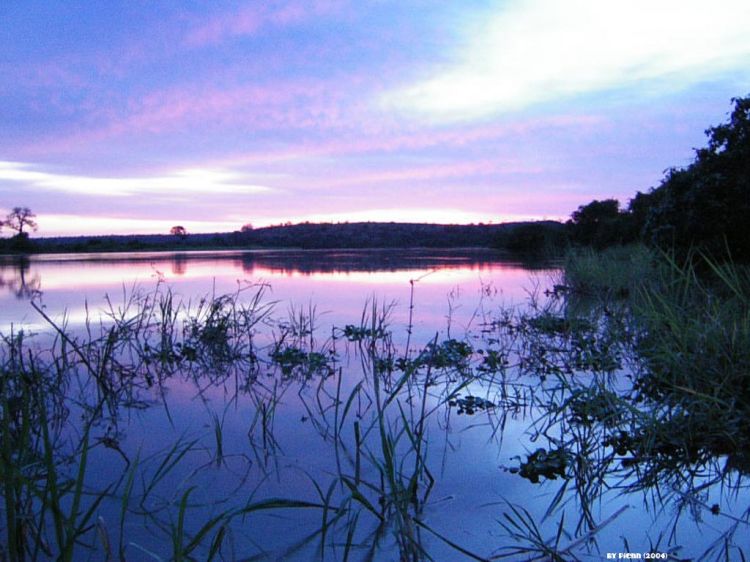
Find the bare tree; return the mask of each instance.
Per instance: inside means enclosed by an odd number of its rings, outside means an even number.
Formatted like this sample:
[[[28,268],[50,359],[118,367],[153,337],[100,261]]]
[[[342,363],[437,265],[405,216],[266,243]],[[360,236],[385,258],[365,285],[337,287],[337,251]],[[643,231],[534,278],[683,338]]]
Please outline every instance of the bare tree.
[[[6,220],[1,222],[0,224],[16,231],[18,235],[23,235],[25,227],[35,231],[39,228],[35,220],[36,216],[28,207],[14,207],[12,211],[6,216]]]

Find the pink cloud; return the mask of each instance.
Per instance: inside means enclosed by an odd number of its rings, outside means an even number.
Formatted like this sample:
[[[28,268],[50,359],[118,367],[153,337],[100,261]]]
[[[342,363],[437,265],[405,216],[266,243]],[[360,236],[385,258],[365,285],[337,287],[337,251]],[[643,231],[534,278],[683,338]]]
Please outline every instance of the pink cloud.
[[[419,150],[437,147],[467,147],[481,142],[518,137],[530,134],[537,134],[550,129],[574,128],[581,130],[601,126],[604,121],[602,117],[584,115],[580,116],[559,116],[532,119],[508,123],[495,123],[487,125],[464,127],[453,129],[435,129],[423,128],[401,131],[396,124],[388,123],[376,116],[369,117],[370,126],[361,127],[369,132],[358,130],[356,135],[323,142],[301,142],[279,150],[252,152],[237,152],[219,160],[215,164],[228,165],[277,162],[307,158],[379,152],[388,153],[405,150]]]
[[[60,153],[108,139],[122,136],[163,134],[200,126],[208,130],[223,126],[232,128],[243,127],[253,130],[301,130],[311,128],[335,128],[346,122],[344,105],[348,93],[332,90],[326,83],[313,80],[301,79],[262,85],[248,85],[229,88],[182,86],[152,92],[139,98],[129,100],[124,108],[91,108],[90,120],[99,123],[62,138],[35,139],[32,145],[23,148],[22,154]]]
[[[235,125],[240,124],[263,128],[293,127],[298,128],[336,122],[340,113],[341,96],[332,93],[321,83],[308,80],[289,81],[264,85],[253,85],[222,89],[213,88],[191,89],[177,88],[151,93],[133,104],[128,114],[116,120],[111,126],[113,133],[142,131],[158,133],[188,125],[204,123],[210,126],[222,120]]]
[[[208,22],[200,24],[191,30],[186,37],[185,43],[190,46],[201,46],[218,43],[231,38],[255,34],[265,26],[285,26],[297,24],[309,19],[331,14],[336,11],[342,6],[342,2],[338,0],[289,0],[285,2],[259,3],[211,18]]]
[[[0,89],[9,90],[18,90],[22,88],[33,90],[44,88],[59,88],[63,85],[78,88],[84,87],[87,82],[79,73],[75,72],[65,65],[54,62],[45,62],[31,65],[16,63],[5,63],[0,65],[0,71],[6,76],[13,76],[13,80],[4,80]]]
[[[322,188],[351,187],[363,185],[376,184],[380,185],[389,183],[433,181],[451,179],[474,179],[478,177],[489,176],[501,173],[534,173],[543,171],[539,168],[535,168],[523,162],[499,158],[492,160],[481,160],[441,163],[420,166],[362,172],[349,175],[344,171],[339,170],[335,177],[305,178],[305,188]]]

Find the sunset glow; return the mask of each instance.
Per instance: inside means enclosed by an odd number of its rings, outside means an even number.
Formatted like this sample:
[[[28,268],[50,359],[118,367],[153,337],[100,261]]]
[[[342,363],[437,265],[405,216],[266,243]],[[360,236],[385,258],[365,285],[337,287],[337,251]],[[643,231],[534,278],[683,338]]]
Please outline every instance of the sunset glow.
[[[40,235],[168,232],[171,225],[184,225],[189,232],[233,231],[248,223],[376,221],[462,223],[564,218],[592,198],[628,198],[659,183],[667,167],[688,164],[707,124],[724,121],[732,98],[750,93],[750,4],[738,0],[607,3],[584,0],[563,3],[546,0],[445,3],[282,0],[250,3],[63,4],[9,0],[0,9],[3,82],[0,86],[0,216],[15,206],[29,206],[37,215]]]

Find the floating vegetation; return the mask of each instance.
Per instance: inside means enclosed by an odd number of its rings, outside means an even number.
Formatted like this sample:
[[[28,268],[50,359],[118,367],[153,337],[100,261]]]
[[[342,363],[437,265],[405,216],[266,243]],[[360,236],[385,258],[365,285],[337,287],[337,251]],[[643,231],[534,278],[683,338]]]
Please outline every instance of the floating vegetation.
[[[517,473],[522,477],[527,479],[533,483],[539,483],[541,476],[552,481],[558,477],[566,478],[566,472],[569,465],[571,455],[563,449],[559,449],[548,451],[544,448],[540,448],[527,456],[527,460],[521,463],[519,468],[511,468],[510,472]]]
[[[483,373],[491,374],[504,372],[508,368],[510,367],[510,362],[507,354],[508,353],[502,350],[494,349],[483,350],[485,349],[478,349],[477,353],[481,358],[481,363],[477,366],[477,370]]]
[[[589,321],[584,318],[566,318],[553,314],[548,311],[544,311],[539,314],[528,318],[527,326],[532,329],[545,334],[551,335],[587,332],[591,332],[592,327]]]
[[[470,343],[453,339],[449,339],[438,343],[428,343],[422,351],[409,363],[402,363],[400,368],[403,370],[412,369],[414,370],[425,367],[444,370],[449,369],[464,373],[469,366],[470,359],[473,353],[473,349]]]
[[[306,378],[310,378],[316,375],[327,374],[331,374],[331,368],[328,362],[328,357],[323,353],[314,351],[308,352],[293,346],[285,346],[282,348],[273,350],[270,354],[270,358],[273,363],[279,366],[283,375],[289,377],[294,375],[298,375]]]
[[[480,411],[485,411],[495,408],[495,404],[483,398],[470,395],[463,397],[458,397],[448,401],[449,406],[457,408],[457,415],[464,415],[471,416]]]
[[[599,423],[609,426],[619,426],[623,416],[621,410],[622,404],[619,396],[613,392],[600,388],[593,387],[574,391],[571,395],[567,404],[570,414],[570,422],[579,424],[588,425]]]

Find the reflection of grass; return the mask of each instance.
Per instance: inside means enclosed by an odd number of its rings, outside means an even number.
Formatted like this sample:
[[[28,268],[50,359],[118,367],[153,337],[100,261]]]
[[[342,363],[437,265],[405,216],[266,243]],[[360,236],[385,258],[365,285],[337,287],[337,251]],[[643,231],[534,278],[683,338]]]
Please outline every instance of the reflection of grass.
[[[486,447],[501,446],[504,423],[512,416],[529,415],[532,447],[512,470],[532,482],[563,481],[543,517],[536,520],[531,509],[509,504],[500,524],[510,539],[495,555],[570,560],[591,548],[601,530],[623,512],[602,515],[598,507],[614,485],[622,492],[647,491],[656,506],[672,500],[692,511],[708,510],[727,520],[722,507],[707,504],[705,492],[719,484],[735,492],[743,485],[736,475],[747,473],[750,330],[748,278],[742,269],[707,264],[708,276],[639,256],[652,273],[624,282],[628,291],[588,288],[585,302],[578,300],[573,274],[562,289],[522,310],[502,310],[487,316],[478,333],[461,338],[435,336],[414,349],[397,345],[388,322],[391,307],[368,303],[358,323],[332,329],[328,338],[318,338],[314,307],[291,310],[286,320],[273,319],[261,288],[184,303],[160,285],[151,293],[132,293],[119,306],[111,302],[105,322],[77,334],[55,323],[50,348],[38,349],[21,332],[5,337],[0,348],[0,478],[3,513],[1,556],[10,560],[75,559],[97,550],[107,558],[206,559],[249,555],[235,550],[235,539],[251,526],[251,514],[309,508],[320,512],[320,526],[270,556],[302,556],[319,540],[316,555],[326,559],[393,556],[412,561],[430,559],[437,542],[457,557],[481,560],[492,557],[466,549],[454,534],[434,527],[428,520],[437,503],[431,500],[441,461],[434,444],[471,415],[466,431],[485,431],[491,438]],[[161,397],[165,416],[172,421],[167,394],[172,380],[191,380],[208,411],[209,436],[181,438],[151,456],[130,453],[121,443],[123,414]],[[287,498],[263,497],[262,483],[282,474],[284,437],[276,428],[286,397],[296,393],[305,408],[305,417],[331,452],[322,474],[312,467],[299,467],[309,479],[309,497]],[[249,454],[234,451],[226,436],[228,411],[246,397]],[[236,484],[228,493],[201,502],[201,483],[212,471]],[[747,530],[747,514],[732,518],[715,553],[737,553],[733,533]],[[116,459],[107,483],[93,486],[92,459],[107,459]],[[127,530],[145,521],[163,548],[158,552]],[[224,411],[212,409],[207,391],[211,386],[225,389]],[[240,494],[253,474],[261,478],[252,494]],[[596,265],[598,278],[609,279],[605,263]]]

